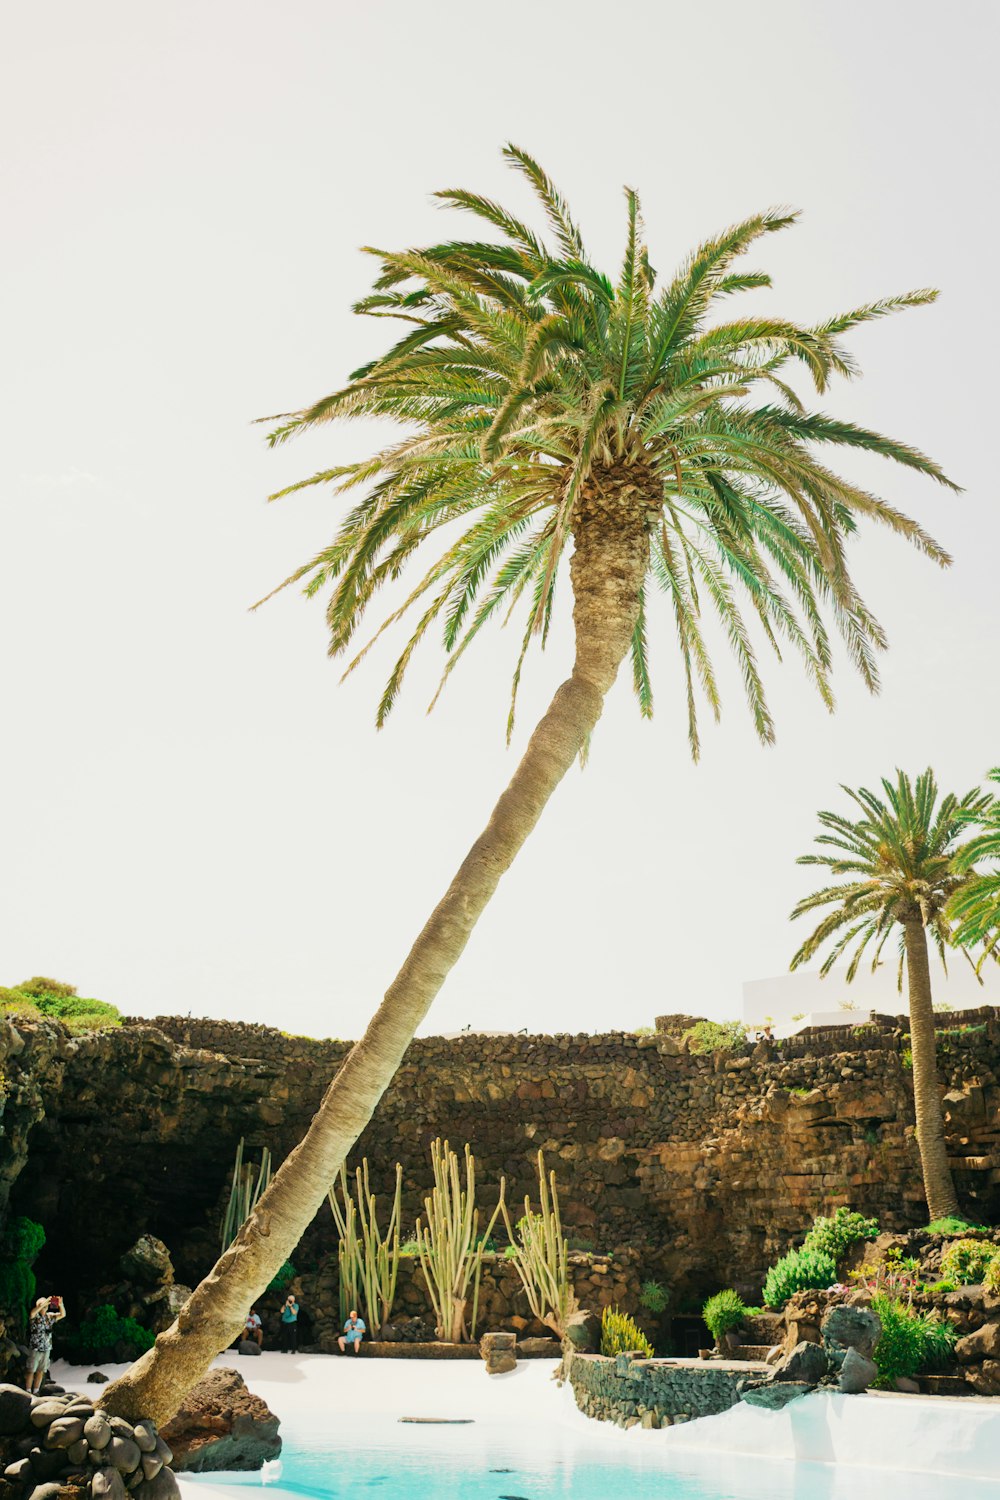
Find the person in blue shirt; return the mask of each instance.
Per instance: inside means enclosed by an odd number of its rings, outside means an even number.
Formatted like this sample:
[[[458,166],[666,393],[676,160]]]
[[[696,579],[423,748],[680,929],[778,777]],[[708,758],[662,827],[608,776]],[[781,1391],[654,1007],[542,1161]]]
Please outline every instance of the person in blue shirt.
[[[289,1294],[280,1314],[282,1343],[282,1352],[297,1352],[297,1344],[299,1305],[293,1294]]]
[[[350,1343],[356,1356],[359,1352],[361,1342],[366,1330],[366,1326],[364,1322],[358,1315],[356,1310],[350,1310],[348,1318],[344,1325],[343,1332],[338,1341],[341,1353],[346,1352],[346,1346]]]

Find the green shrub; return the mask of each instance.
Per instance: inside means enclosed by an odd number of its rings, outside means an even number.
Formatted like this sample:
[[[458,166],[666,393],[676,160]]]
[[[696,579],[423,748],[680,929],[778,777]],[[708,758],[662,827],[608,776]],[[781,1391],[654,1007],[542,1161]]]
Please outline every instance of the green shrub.
[[[15,987],[19,992],[32,998],[44,996],[54,999],[59,998],[67,999],[77,996],[76,987],[54,979],[42,976],[35,976],[30,979],[18,983]]]
[[[718,1342],[725,1333],[739,1326],[747,1315],[746,1307],[738,1293],[730,1288],[717,1293],[706,1301],[702,1309],[702,1317],[714,1339]]]
[[[868,1218],[845,1207],[839,1207],[831,1217],[818,1217],[803,1242],[802,1251],[828,1255],[838,1264],[852,1243],[874,1239],[880,1231],[877,1218]]]
[[[985,1271],[983,1279],[983,1285],[986,1290],[994,1294],[1000,1293],[1000,1250],[998,1250],[989,1263]]]
[[[639,1300],[641,1305],[654,1316],[662,1314],[665,1310],[669,1302],[669,1293],[663,1285],[654,1279],[648,1279],[642,1283]]]
[[[950,1364],[956,1340],[955,1328],[931,1315],[918,1313],[901,1300],[878,1292],[872,1299],[872,1308],[882,1323],[882,1333],[875,1347],[873,1358],[880,1374],[874,1384],[877,1388],[891,1388],[899,1377],[909,1378],[923,1372],[941,1368]]]
[[[947,1236],[964,1235],[972,1231],[987,1232],[987,1227],[970,1223],[959,1217],[949,1216],[931,1222],[926,1228],[927,1233]]]
[[[746,1027],[738,1021],[718,1022],[707,1020],[700,1020],[683,1034],[682,1040],[686,1041],[690,1052],[698,1054],[710,1053],[719,1050],[738,1051],[746,1044]]]
[[[942,1256],[941,1273],[943,1279],[954,1281],[959,1285],[981,1284],[988,1266],[998,1252],[996,1246],[990,1242],[964,1238],[951,1241]]]
[[[9,1221],[0,1240],[0,1304],[14,1315],[19,1327],[23,1328],[36,1294],[36,1280],[32,1267],[45,1242],[45,1232],[40,1224],[26,1217],[15,1217]]]
[[[281,1294],[285,1291],[297,1274],[296,1266],[289,1261],[285,1261],[267,1287],[267,1292]]]
[[[97,1363],[115,1358],[120,1352],[116,1346],[125,1345],[130,1349],[129,1358],[135,1358],[153,1346],[155,1336],[131,1317],[122,1317],[111,1305],[105,1304],[95,1309],[65,1341],[72,1354]]]
[[[763,1302],[769,1309],[780,1310],[794,1293],[803,1290],[825,1289],[836,1281],[837,1272],[834,1258],[826,1252],[802,1249],[791,1251],[783,1257],[768,1271],[763,1290]]]
[[[956,1284],[952,1281],[945,1279],[929,1284],[924,1288],[926,1292],[933,1294],[944,1294],[952,1292],[956,1290]]]
[[[37,1020],[48,1017],[60,1021],[72,1034],[121,1025],[121,1015],[116,1007],[103,1001],[78,996],[73,986],[41,976],[36,976],[10,989],[0,987],[0,1014],[20,1017],[24,1020]]]
[[[613,1357],[621,1353],[638,1352],[645,1358],[653,1357],[653,1349],[649,1342],[630,1316],[622,1313],[618,1308],[605,1307],[602,1317],[601,1353],[606,1356]]]
[[[413,1257],[419,1256],[419,1245],[416,1238],[410,1238],[400,1244],[399,1252],[400,1256]],[[515,1247],[508,1247],[504,1254],[511,1255],[516,1253]]]

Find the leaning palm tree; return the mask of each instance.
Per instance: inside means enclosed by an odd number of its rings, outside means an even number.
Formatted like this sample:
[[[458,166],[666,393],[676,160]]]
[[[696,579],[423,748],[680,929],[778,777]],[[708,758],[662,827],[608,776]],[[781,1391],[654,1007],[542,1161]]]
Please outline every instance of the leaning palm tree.
[[[973,876],[961,865],[961,841],[970,818],[979,818],[992,799],[976,789],[959,798],[950,793],[941,798],[931,769],[913,780],[897,769],[895,782],[882,779],[883,796],[868,790],[843,788],[862,815],[856,818],[825,811],[818,815],[825,832],[816,837],[824,852],[802,856],[797,863],[823,866],[840,879],[798,902],[792,918],[826,909],[826,914],[792,959],[793,971],[830,944],[820,971],[825,977],[841,957],[850,952],[845,979],[853,982],[865,953],[870,954],[873,973],[891,936],[898,939],[898,985],[907,975],[916,1126],[925,1192],[931,1221],[957,1212],[957,1200],[947,1158],[941,1109],[928,944],[929,937],[946,968],[946,951],[957,940],[945,913],[948,904]]]
[[[970,873],[978,862],[993,861],[997,867],[973,875],[953,896],[947,914],[956,925],[954,935],[956,941],[969,946],[983,945],[977,967],[981,968],[987,957],[1000,958],[1000,801],[991,801],[990,806],[979,815],[971,817],[969,821],[979,825],[979,831],[971,837],[959,852],[956,861],[957,869]],[[994,783],[1000,783],[1000,768],[994,768],[987,778]]]
[[[708,623],[713,613],[736,658],[757,734],[770,742],[774,730],[745,611],[770,647],[795,650],[828,707],[833,626],[871,689],[884,636],[851,577],[848,548],[861,520],[886,526],[943,564],[947,557],[914,521],[821,462],[822,448],[864,449],[949,485],[934,462],[903,443],[806,407],[790,378],[802,368],[818,392],[856,368],[841,338],[857,325],[934,298],[930,290],[892,297],[806,327],[771,315],[712,319],[735,294],[771,284],[764,272],[733,268],[745,251],[795,220],[786,211],[757,214],[703,244],[662,287],[647,256],[635,192],[626,192],[626,243],[621,271],[613,279],[595,268],[567,207],[539,165],[512,146],[507,159],[529,180],[546,219],[548,238],[490,199],[463,190],[441,193],[443,203],[471,213],[496,235],[383,254],[373,292],[356,306],[359,313],[404,324],[402,336],[331,395],[276,422],[273,444],[333,421],[371,416],[397,423],[397,437],[365,460],[328,469],[302,482],[354,496],[332,541],[286,581],[326,596],[331,652],[357,666],[371,642],[356,648],[358,632],[383,587],[397,583],[418,555],[428,559],[405,598],[397,595],[379,631],[416,614],[378,706],[381,725],[396,701],[415,649],[434,627],[447,652],[446,679],[489,621],[521,616],[514,695],[528,649],[547,640],[568,558],[576,654],[488,822],[423,929],[365,1033],[337,1073],[306,1136],[282,1166],[237,1239],[151,1352],[104,1394],[104,1405],[122,1413],[167,1414],[239,1325],[249,1303],[289,1255],[375,1107],[479,917],[567,770],[583,755],[622,662],[629,659],[641,713],[653,711],[650,665],[654,593],[663,594],[685,672],[688,734],[698,752],[697,693],[717,715],[719,698]]]

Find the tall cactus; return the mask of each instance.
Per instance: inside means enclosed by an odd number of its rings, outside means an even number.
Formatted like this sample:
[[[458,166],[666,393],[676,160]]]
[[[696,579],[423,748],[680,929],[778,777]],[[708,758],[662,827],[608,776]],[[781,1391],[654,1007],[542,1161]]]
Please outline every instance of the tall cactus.
[[[269,1184],[271,1176],[271,1155],[268,1148],[263,1148],[259,1168],[250,1163],[244,1164],[243,1157],[245,1142],[241,1136],[236,1152],[229,1199],[221,1227],[221,1247],[224,1252],[235,1238],[240,1228],[249,1217],[261,1196]]]
[[[567,1244],[562,1231],[555,1171],[546,1175],[544,1156],[541,1150],[537,1153],[540,1213],[533,1213],[529,1198],[525,1197],[525,1213],[515,1234],[505,1204],[503,1208],[504,1221],[513,1249],[512,1260],[523,1287],[532,1314],[562,1338],[579,1309],[571,1279]]]
[[[475,1335],[484,1244],[504,1207],[504,1181],[501,1177],[499,1201],[483,1233],[479,1233],[479,1212],[475,1205],[475,1161],[468,1143],[465,1147],[465,1184],[463,1188],[458,1157],[447,1141],[435,1140],[431,1146],[434,1188],[424,1203],[426,1223],[418,1217],[415,1233],[421,1264],[436,1320],[438,1338],[450,1342],[463,1342]],[[467,1330],[465,1319],[470,1283],[473,1287],[471,1319]]]
[[[328,1200],[340,1237],[338,1249],[341,1321],[362,1301],[369,1329],[375,1337],[389,1320],[395,1297],[399,1261],[402,1166],[396,1163],[396,1183],[390,1219],[384,1236],[379,1227],[376,1198],[370,1189],[368,1161],[366,1157],[355,1173],[355,1198],[350,1193],[345,1166],[341,1166],[339,1179],[343,1203],[338,1200],[335,1184],[328,1192]]]

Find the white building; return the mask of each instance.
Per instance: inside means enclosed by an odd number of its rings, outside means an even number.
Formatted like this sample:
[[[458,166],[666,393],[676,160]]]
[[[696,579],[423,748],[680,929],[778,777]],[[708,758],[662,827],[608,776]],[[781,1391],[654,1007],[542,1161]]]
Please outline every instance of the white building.
[[[853,1013],[863,1020],[871,1010],[892,1015],[907,1013],[906,985],[901,995],[897,989],[897,964],[884,962],[873,975],[869,967],[861,969],[849,985],[845,979],[846,968],[834,968],[825,979],[816,971],[802,971],[743,983],[743,1019],[751,1028],[771,1024],[776,1034],[787,1034],[806,1026],[850,1022]],[[958,953],[949,963],[946,977],[937,958],[931,959],[931,976],[935,1003],[945,1003],[956,1010],[989,1004],[1000,1005],[1000,968],[991,964],[980,985],[967,961]]]

